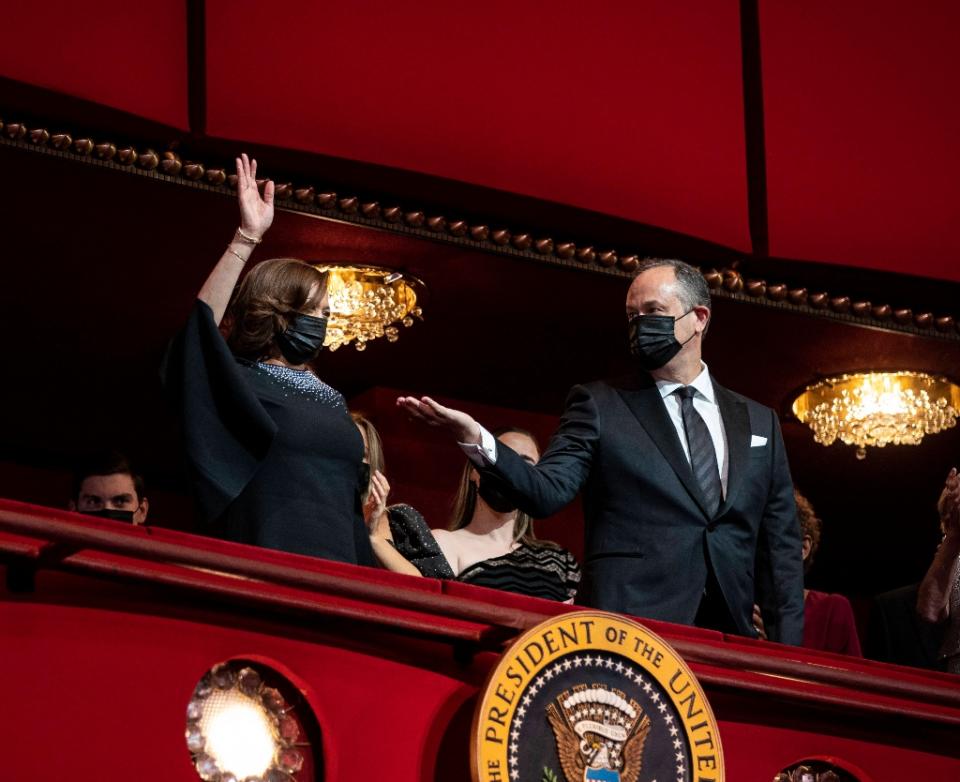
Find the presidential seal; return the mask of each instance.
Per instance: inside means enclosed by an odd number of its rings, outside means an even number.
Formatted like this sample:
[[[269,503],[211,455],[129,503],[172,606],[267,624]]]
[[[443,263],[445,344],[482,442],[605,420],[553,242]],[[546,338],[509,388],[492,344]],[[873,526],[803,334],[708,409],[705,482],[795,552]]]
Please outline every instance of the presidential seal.
[[[721,744],[715,718],[700,686],[684,662],[665,641],[636,622],[605,612],[576,612],[553,618],[529,631],[511,645],[489,679],[475,713],[471,753],[474,782],[722,782],[724,778]]]

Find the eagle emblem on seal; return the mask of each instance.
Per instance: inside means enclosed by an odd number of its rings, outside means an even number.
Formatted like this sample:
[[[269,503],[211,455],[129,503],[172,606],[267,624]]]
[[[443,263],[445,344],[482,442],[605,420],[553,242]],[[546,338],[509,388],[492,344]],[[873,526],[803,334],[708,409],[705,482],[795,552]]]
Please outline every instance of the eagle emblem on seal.
[[[602,684],[579,684],[561,693],[546,708],[547,716],[556,741],[558,759],[567,782],[637,782],[641,771],[644,746],[650,729],[650,720],[637,701],[627,698],[625,693]]]

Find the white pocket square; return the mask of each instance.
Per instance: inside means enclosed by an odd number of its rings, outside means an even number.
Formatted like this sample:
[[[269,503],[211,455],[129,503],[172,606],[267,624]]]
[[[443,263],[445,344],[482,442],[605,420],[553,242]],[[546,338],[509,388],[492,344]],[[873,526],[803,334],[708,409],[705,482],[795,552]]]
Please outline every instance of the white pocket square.
[[[761,447],[767,445],[767,439],[768,438],[756,435],[752,435],[751,440],[750,447]]]

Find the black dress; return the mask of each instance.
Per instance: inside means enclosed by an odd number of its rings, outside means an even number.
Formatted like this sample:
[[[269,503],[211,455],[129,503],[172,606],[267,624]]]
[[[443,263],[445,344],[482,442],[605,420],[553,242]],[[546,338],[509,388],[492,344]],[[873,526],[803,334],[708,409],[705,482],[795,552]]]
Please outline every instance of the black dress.
[[[582,572],[574,555],[566,549],[548,544],[532,545],[525,542],[509,554],[475,563],[456,576],[421,514],[409,505],[396,505],[387,509],[394,547],[426,577],[453,580],[530,596],[562,601],[574,599]]]
[[[342,395],[308,372],[239,359],[231,354],[206,304],[198,300],[185,328],[169,350],[163,370],[164,380],[183,416],[187,456],[201,518],[212,525],[214,533],[229,540],[351,563],[373,565],[373,557],[362,515],[360,477],[363,452],[362,437],[349,415]]]
[[[423,516],[412,506],[404,504],[390,506],[387,510],[393,545],[401,555],[405,557],[425,577],[447,580],[455,580],[455,574],[442,552]]]
[[[573,554],[565,549],[550,545],[533,545],[523,542],[519,547],[505,555],[478,562],[464,569],[457,578],[462,582],[537,597],[560,601],[572,600],[575,596],[580,580],[580,568]]]

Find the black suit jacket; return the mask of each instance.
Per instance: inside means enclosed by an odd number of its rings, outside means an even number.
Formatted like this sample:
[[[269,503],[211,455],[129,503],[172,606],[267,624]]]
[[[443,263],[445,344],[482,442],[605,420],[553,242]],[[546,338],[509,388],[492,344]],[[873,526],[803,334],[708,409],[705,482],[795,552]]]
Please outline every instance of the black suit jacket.
[[[499,482],[520,508],[536,518],[547,518],[571,501],[582,488],[586,526],[585,599],[593,607],[692,625],[702,597],[710,562],[736,625],[743,635],[756,636],[751,617],[754,600],[760,603],[770,639],[800,645],[803,632],[803,582],[801,541],[793,497],[793,489],[778,420],[774,411],[713,383],[727,438],[729,466],[727,495],[714,516],[706,512],[702,495],[656,384],[648,375],[623,381],[592,383],[572,388],[559,428],[537,466],[531,466],[503,444],[498,444],[496,463],[483,471]],[[766,439],[763,445],[750,446],[752,434]]]

